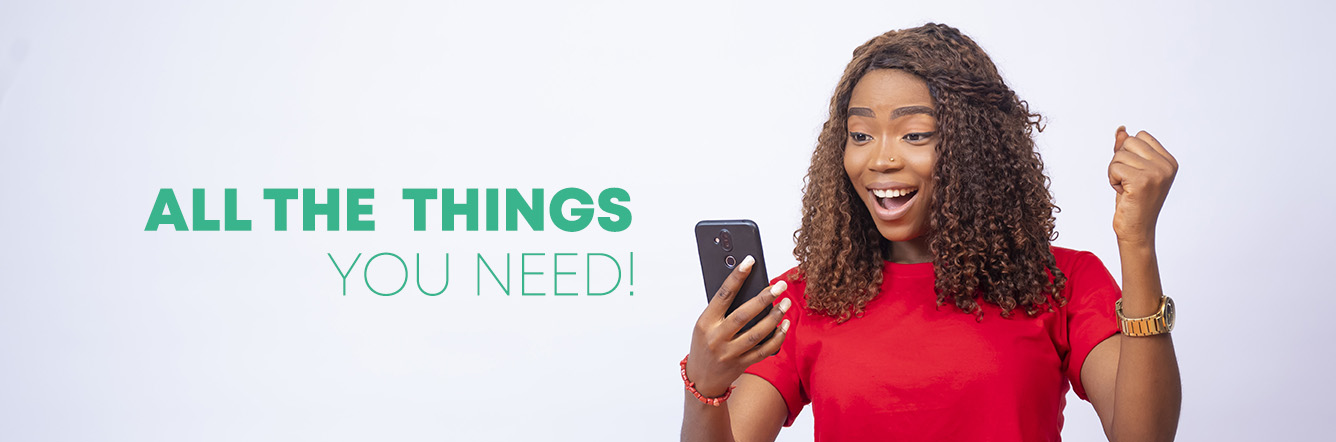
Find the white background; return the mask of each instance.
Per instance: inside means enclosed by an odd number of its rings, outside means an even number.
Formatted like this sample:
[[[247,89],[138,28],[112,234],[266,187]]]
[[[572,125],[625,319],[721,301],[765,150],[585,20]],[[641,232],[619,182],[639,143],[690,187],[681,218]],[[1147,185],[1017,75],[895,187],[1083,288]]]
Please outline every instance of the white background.
[[[1179,440],[1311,440],[1325,437],[1333,407],[1331,250],[1334,72],[1331,6],[1285,2],[1151,4],[880,2],[816,5],[757,2],[404,3],[390,2],[90,2],[0,1],[0,413],[0,440],[674,440],[681,422],[682,390],[677,367],[704,299],[690,228],[700,218],[752,218],[762,226],[771,276],[790,268],[802,179],[834,86],[854,47],[884,31],[937,20],[963,29],[990,53],[1011,85],[1049,124],[1038,138],[1060,207],[1058,245],[1094,251],[1119,275],[1106,173],[1114,127],[1154,133],[1183,164],[1158,228],[1165,291],[1176,298],[1181,314],[1174,336],[1185,388]],[[406,187],[557,189],[627,188],[634,222],[628,231],[412,232],[399,190]],[[471,293],[471,253],[635,252],[636,294],[563,298]],[[375,188],[376,232],[273,232],[265,187]],[[346,298],[326,252],[344,259],[387,251],[438,263],[450,251],[455,280],[446,295],[376,297],[351,278]],[[221,188],[240,188],[242,216],[256,221],[253,232],[144,232],[157,188],[175,188],[188,215],[191,187],[210,189],[209,217],[221,218]],[[1064,435],[1069,441],[1103,440],[1090,405],[1070,396]],[[780,439],[811,440],[811,408]]]

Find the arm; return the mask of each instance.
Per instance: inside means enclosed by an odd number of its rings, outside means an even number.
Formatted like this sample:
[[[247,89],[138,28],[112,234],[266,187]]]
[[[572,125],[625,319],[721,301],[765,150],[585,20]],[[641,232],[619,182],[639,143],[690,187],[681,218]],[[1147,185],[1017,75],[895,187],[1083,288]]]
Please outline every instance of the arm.
[[[734,385],[738,386],[724,406],[716,407],[702,403],[689,393],[685,393],[686,403],[682,432],[682,441],[726,441],[745,440],[773,441],[777,436],[787,416],[787,408],[781,395],[768,381],[751,374],[743,374]]]
[[[1117,333],[1095,347],[1084,362],[1081,377],[1089,399],[1100,418],[1109,441],[1169,441],[1174,439],[1181,406],[1181,382],[1171,334],[1131,338]],[[1131,317],[1142,317],[1154,314],[1158,309],[1161,290],[1153,246],[1119,245],[1123,271],[1123,301],[1125,314]]]
[[[708,398],[723,396],[731,384],[738,386],[721,406],[707,405],[684,389],[685,401],[681,441],[774,440],[787,416],[787,408],[780,393],[766,380],[743,372],[746,368],[779,351],[789,326],[789,320],[780,321],[790,304],[787,297],[764,319],[746,333],[735,337],[736,333],[784,291],[785,283],[781,281],[725,316],[726,311],[755,261],[749,255],[726,279],[696,323],[685,373],[699,393]],[[771,330],[777,331],[770,337]]]
[[[1174,439],[1181,407],[1181,382],[1172,340],[1169,334],[1131,338],[1117,333],[1092,349],[1082,367],[1081,380],[1110,441],[1169,441]],[[1154,244],[1155,221],[1177,170],[1177,161],[1152,137],[1144,131],[1132,139],[1119,127],[1114,160],[1110,166],[1110,182],[1118,192],[1114,226],[1118,239],[1123,280],[1123,311],[1127,317],[1145,317],[1156,313],[1163,295]]]

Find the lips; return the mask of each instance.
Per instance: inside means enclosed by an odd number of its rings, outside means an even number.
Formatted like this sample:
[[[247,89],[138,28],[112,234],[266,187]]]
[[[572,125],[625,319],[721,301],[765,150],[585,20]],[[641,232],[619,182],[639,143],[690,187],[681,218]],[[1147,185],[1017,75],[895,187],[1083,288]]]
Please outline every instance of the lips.
[[[877,217],[884,221],[893,221],[905,215],[917,200],[918,188],[897,186],[892,188],[873,188],[868,190],[869,196],[874,203],[874,211]]]

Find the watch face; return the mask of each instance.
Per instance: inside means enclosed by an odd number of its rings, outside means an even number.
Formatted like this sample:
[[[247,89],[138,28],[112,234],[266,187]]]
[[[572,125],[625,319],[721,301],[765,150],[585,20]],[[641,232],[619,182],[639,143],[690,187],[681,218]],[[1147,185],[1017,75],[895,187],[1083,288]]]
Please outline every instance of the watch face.
[[[1173,326],[1175,321],[1176,314],[1174,304],[1171,298],[1166,297],[1166,302],[1164,314],[1163,316],[1166,323],[1171,330]]]

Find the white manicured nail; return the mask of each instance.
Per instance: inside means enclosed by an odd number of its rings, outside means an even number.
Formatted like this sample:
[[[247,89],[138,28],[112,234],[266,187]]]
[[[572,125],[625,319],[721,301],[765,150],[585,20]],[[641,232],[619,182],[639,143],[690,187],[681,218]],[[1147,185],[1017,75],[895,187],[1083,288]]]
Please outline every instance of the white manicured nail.
[[[751,267],[755,261],[751,255],[747,255],[744,259],[738,266],[742,271],[750,271]]]
[[[787,310],[791,305],[791,299],[789,298],[784,298],[780,303],[778,307],[781,312],[786,312]]]
[[[786,282],[780,281],[772,286],[770,290],[772,294],[777,296],[782,293],[786,290],[787,286]]]

